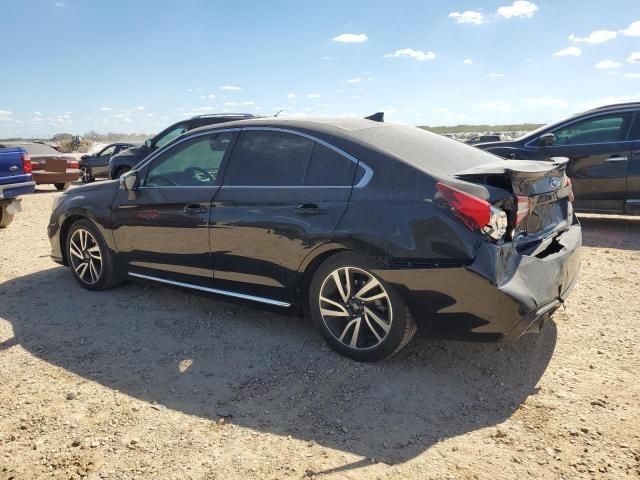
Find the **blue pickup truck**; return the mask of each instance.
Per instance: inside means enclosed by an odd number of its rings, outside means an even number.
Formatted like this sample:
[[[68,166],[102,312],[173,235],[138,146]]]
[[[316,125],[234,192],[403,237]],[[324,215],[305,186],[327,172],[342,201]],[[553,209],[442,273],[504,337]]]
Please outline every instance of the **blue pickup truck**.
[[[0,148],[0,229],[7,226],[12,222],[14,214],[21,211],[20,201],[17,197],[21,195],[32,193],[35,187],[35,183],[32,178],[32,168],[30,159],[28,154],[23,148]]]

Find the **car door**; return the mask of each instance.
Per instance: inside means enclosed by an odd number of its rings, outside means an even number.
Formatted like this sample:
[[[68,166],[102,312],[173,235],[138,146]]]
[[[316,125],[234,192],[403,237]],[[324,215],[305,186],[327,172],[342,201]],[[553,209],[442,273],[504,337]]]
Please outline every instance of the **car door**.
[[[623,211],[627,195],[627,177],[632,144],[627,138],[633,118],[633,111],[625,111],[591,116],[564,125],[552,131],[555,137],[553,145],[543,146],[533,145],[533,159],[547,160],[552,157],[568,157],[570,161],[566,172],[571,179],[576,198],[575,205],[577,209],[607,211]]]
[[[634,117],[634,121],[629,136],[629,140],[631,143],[631,155],[629,164],[627,186],[627,192],[626,211],[629,213],[640,213],[640,110],[635,112]]]
[[[345,211],[350,197],[357,161],[327,144],[295,131],[254,127],[243,129],[237,141],[225,171],[223,183],[213,202],[211,237],[214,273],[214,283],[218,289],[249,295],[267,303],[291,304],[297,271],[306,255],[316,247],[329,240]]]
[[[112,224],[116,246],[130,274],[135,276],[187,283],[193,285],[210,285],[212,278],[209,227],[211,202],[219,187],[218,170],[236,134],[234,131],[221,131],[214,133],[201,133],[183,139],[156,154],[138,169],[138,188],[130,192],[122,188],[117,192],[112,208]]]
[[[108,163],[110,159],[116,152],[116,145],[111,145],[106,147],[97,154],[95,158],[92,162],[92,170],[93,176],[101,176],[106,175],[107,171]]]

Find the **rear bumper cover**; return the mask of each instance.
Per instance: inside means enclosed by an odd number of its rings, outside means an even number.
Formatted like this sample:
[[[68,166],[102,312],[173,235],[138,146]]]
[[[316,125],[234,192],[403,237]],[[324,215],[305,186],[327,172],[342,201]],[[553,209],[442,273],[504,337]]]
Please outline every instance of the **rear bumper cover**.
[[[576,223],[554,238],[554,248],[532,256],[519,254],[511,244],[499,245],[485,243],[481,246],[475,259],[470,265],[454,268],[386,269],[376,271],[382,278],[393,285],[404,298],[423,333],[429,336],[474,340],[514,340],[526,333],[557,308],[569,294],[576,284],[580,265],[581,228]]]
[[[24,182],[10,184],[0,184],[0,200],[5,199],[10,199],[15,198],[20,195],[28,194],[33,192],[35,187],[35,181],[28,181]]]
[[[80,169],[67,169],[66,172],[35,171],[33,173],[33,178],[36,184],[42,184],[65,183],[72,182],[78,180],[80,176]]]

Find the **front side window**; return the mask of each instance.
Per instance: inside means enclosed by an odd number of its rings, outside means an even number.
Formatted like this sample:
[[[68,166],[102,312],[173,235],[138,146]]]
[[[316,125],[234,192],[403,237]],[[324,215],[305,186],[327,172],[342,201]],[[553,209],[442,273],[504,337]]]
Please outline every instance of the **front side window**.
[[[631,122],[632,113],[619,113],[616,114],[598,117],[579,122],[573,124],[555,131],[555,145],[568,145],[591,144],[624,141]]]
[[[100,152],[99,156],[111,156],[114,154],[116,146],[111,146],[106,148]]]
[[[289,133],[272,131],[245,131],[240,136],[234,149],[225,177],[225,184],[245,186],[303,186],[307,165],[312,152],[314,142],[309,139]]]
[[[158,139],[155,143],[155,148],[160,148],[164,146],[188,130],[186,125],[179,125],[172,129],[167,132]]]
[[[211,186],[216,184],[217,174],[225,154],[232,142],[234,134],[233,132],[223,132],[216,134],[198,136],[179,143],[155,159],[149,168],[144,185],[148,187],[177,186]]]

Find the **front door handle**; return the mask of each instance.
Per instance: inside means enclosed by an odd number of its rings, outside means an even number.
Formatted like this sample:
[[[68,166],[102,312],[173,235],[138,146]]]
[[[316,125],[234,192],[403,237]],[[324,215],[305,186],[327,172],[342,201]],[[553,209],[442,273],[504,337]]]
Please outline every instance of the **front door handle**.
[[[296,208],[295,211],[297,214],[306,215],[310,215],[325,214],[326,210],[322,208],[318,207],[318,205],[314,203],[304,203]]]
[[[198,203],[190,203],[192,204],[187,204],[184,208],[184,212],[189,214],[204,213],[207,211],[206,207]]]
[[[628,157],[626,156],[621,156],[615,155],[605,159],[605,162],[612,163],[623,162],[628,160]]]

